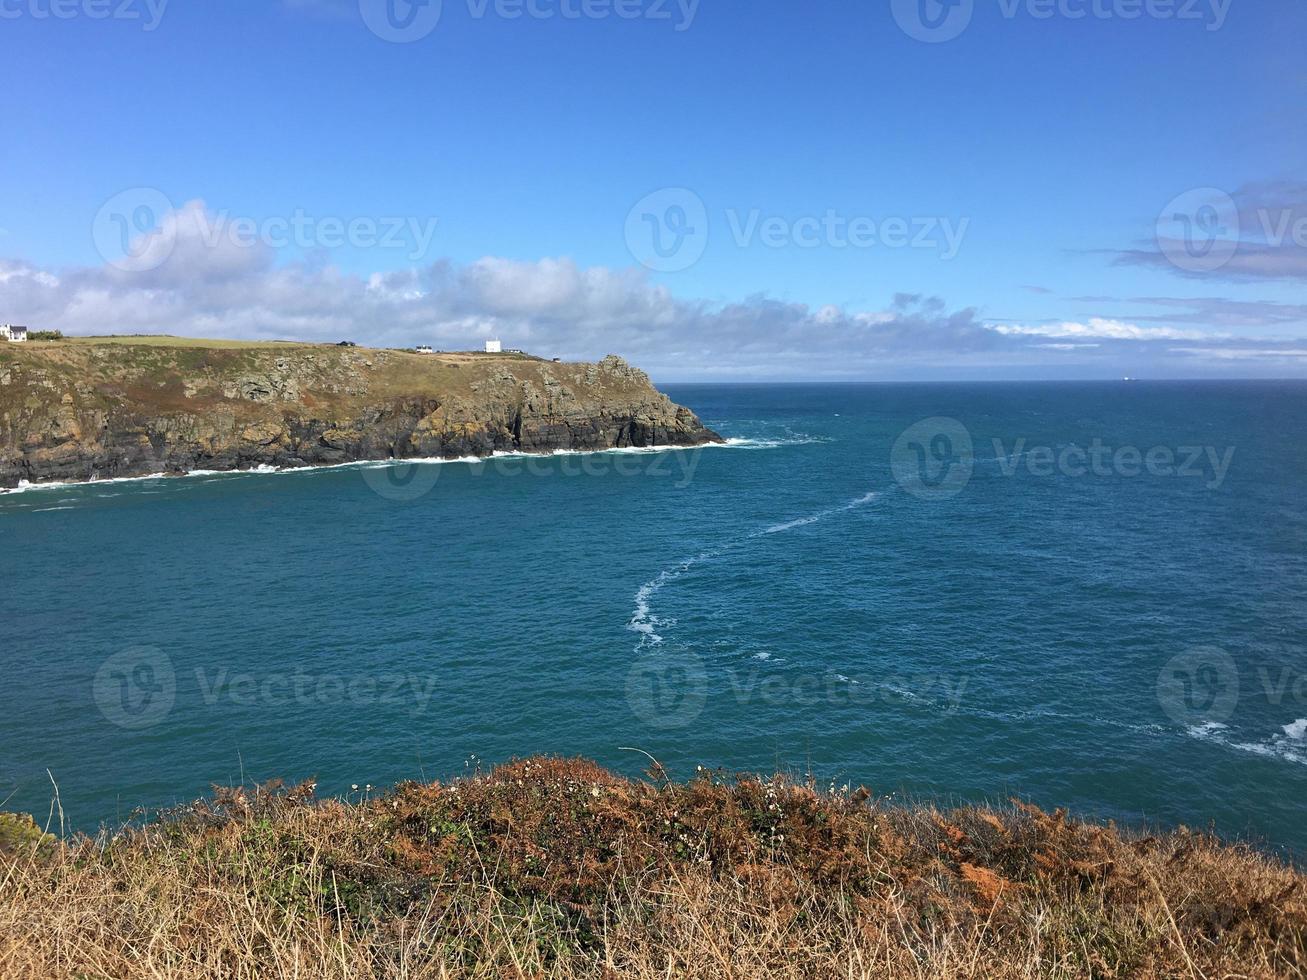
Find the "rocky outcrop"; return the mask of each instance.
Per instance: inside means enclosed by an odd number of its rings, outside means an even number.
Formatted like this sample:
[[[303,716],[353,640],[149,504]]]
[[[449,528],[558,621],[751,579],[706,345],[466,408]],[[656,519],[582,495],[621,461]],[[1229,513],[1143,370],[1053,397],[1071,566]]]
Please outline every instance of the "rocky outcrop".
[[[75,481],[209,469],[234,470],[259,466],[294,467],[393,458],[485,456],[497,451],[597,450],[621,447],[688,446],[720,441],[694,414],[657,391],[645,374],[614,355],[594,364],[561,364],[526,356],[459,354],[426,356],[400,351],[285,344],[207,346],[151,338],[0,346],[0,488],[50,481]]]

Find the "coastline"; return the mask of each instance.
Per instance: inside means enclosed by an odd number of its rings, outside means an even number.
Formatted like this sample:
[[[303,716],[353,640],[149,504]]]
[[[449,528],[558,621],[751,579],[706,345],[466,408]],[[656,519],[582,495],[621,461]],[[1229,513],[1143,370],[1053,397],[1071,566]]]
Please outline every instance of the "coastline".
[[[235,348],[209,340],[183,345],[135,341],[58,343],[22,350],[0,349],[0,486],[10,489],[211,472],[279,471],[353,464],[489,459],[504,453],[539,455],[631,449],[661,450],[719,443],[722,438],[656,388],[645,373],[614,354],[594,363],[564,363],[525,356],[461,354],[423,356],[403,351],[341,347]]]
[[[497,451],[485,456],[395,458],[358,460],[340,463],[277,467],[265,464],[247,468],[218,470],[199,469],[182,472],[156,472],[138,475],[97,478],[73,481],[25,482],[10,488],[0,487],[0,498],[45,490],[74,489],[161,480],[188,480],[206,477],[290,475],[349,469],[368,470],[410,465],[485,464],[500,460],[526,460],[613,455],[654,455],[676,452],[688,452],[711,448],[762,449],[802,443],[798,441],[761,440],[734,437],[695,445],[629,446],[600,449],[565,449],[542,452],[514,451]]]

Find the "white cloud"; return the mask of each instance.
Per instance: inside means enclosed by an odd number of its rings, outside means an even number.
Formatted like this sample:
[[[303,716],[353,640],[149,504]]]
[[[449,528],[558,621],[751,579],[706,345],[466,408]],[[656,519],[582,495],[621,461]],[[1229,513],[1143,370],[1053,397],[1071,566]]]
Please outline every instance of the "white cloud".
[[[139,333],[326,341],[348,339],[376,347],[427,344],[448,349],[471,348],[492,336],[542,355],[587,360],[617,351],[661,377],[692,378],[987,376],[1010,371],[1034,375],[1067,367],[1100,374],[1120,373],[1113,357],[1135,366],[1141,357],[1165,359],[1168,350],[1145,341],[1197,341],[1218,350],[1236,346],[1220,334],[1097,318],[1049,325],[984,325],[972,308],[951,310],[938,298],[900,293],[880,310],[850,310],[831,304],[816,307],[759,296],[724,304],[681,298],[637,268],[582,267],[564,256],[525,261],[490,256],[462,265],[449,261],[361,277],[316,260],[278,264],[274,249],[214,233],[215,218],[197,201],[164,216],[159,229],[141,243],[152,269],[132,273],[109,265],[49,271],[19,260],[0,260],[0,318],[72,334]],[[1284,345],[1243,337],[1241,347]],[[1188,365],[1195,353],[1171,358]]]
[[[1282,359],[1292,361],[1307,359],[1307,348],[1259,348],[1237,347],[1230,348],[1210,347],[1171,347],[1172,352],[1194,355],[1222,360],[1245,360]]]
[[[1029,326],[1011,325],[998,325],[991,328],[998,333],[1009,336],[1029,336],[1055,338],[1091,338],[1140,341],[1159,340],[1210,340],[1221,336],[1202,331],[1188,331],[1167,327],[1144,327],[1116,320],[1101,318],[1091,318],[1086,323],[1074,322]]]

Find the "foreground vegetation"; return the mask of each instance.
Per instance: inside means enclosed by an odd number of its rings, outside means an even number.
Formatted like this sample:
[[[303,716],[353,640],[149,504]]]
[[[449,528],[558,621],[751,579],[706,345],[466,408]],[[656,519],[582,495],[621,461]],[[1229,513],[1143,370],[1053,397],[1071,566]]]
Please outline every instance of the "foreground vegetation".
[[[582,760],[532,759],[446,785],[404,784],[383,796],[316,802],[311,785],[227,789],[141,829],[61,844],[14,820],[0,842],[0,975],[28,977],[947,977],[1300,977],[1307,974],[1307,904],[1302,875],[1241,846],[1230,846],[1186,830],[1141,838],[1016,803],[1011,809],[900,807],[790,779],[727,778],[706,771],[685,784],[669,783],[655,767],[647,781],[629,781]]]

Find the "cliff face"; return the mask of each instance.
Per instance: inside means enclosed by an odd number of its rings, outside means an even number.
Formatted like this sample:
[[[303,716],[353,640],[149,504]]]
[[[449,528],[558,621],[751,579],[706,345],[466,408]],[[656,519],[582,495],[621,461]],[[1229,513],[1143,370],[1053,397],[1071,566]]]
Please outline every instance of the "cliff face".
[[[230,470],[265,465],[288,467],[392,458],[484,456],[496,451],[594,450],[621,447],[688,446],[721,441],[695,415],[654,389],[647,375],[613,355],[596,364],[561,364],[520,355],[418,355],[400,351],[293,344],[248,344],[143,338],[136,340],[80,340],[0,346],[0,487],[15,487],[21,482],[74,481],[201,469]]]

